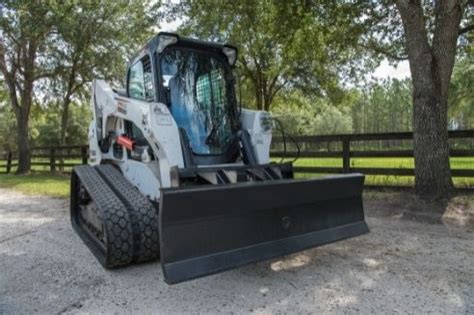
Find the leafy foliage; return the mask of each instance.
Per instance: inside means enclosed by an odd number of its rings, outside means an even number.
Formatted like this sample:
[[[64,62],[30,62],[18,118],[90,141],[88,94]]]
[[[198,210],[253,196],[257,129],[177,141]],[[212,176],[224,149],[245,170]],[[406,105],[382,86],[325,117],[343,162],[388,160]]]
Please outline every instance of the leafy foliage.
[[[463,129],[470,129],[474,128],[474,55],[470,54],[466,58],[460,59],[455,66],[451,83],[449,99],[449,109],[450,125],[452,128]]]
[[[192,1],[170,6],[170,12],[187,19],[182,29],[183,33],[205,39],[234,43],[238,46],[240,53],[239,73],[245,81],[243,89],[246,102],[258,108],[268,110],[277,94],[284,90],[299,90],[317,95],[325,95],[331,98],[341,89],[341,80],[354,79],[357,73],[368,69],[375,64],[365,55],[360,53],[355,34],[361,31],[351,24],[339,23],[347,19],[347,13],[353,12],[345,5],[328,3],[327,1],[316,1],[311,4],[271,1],[242,1],[236,2]]]
[[[412,117],[411,86],[409,80],[387,79],[381,82],[373,83],[362,90],[353,88],[345,91],[344,96],[336,107],[329,98],[306,98],[300,93],[284,96],[276,100],[274,112],[283,121],[288,132],[296,134],[323,134],[356,133],[386,132],[407,131],[411,130]]]
[[[45,2],[5,1],[0,4],[0,69],[3,75],[0,80],[6,92],[1,94],[3,100],[7,100],[2,106],[0,117],[0,128],[9,131],[2,134],[0,144],[5,147],[16,149],[18,144],[23,156],[28,159],[30,142],[37,143],[73,143],[77,141],[84,142],[87,115],[83,105],[88,101],[90,83],[95,78],[104,78],[118,85],[124,77],[127,58],[136,51],[152,33],[152,27],[157,23],[159,2],[155,1],[113,2],[104,3],[87,1],[60,3],[52,1]],[[27,171],[29,163],[19,163],[24,165],[22,172]],[[81,116],[72,121],[70,116]],[[15,135],[10,131],[15,129],[19,132]]]

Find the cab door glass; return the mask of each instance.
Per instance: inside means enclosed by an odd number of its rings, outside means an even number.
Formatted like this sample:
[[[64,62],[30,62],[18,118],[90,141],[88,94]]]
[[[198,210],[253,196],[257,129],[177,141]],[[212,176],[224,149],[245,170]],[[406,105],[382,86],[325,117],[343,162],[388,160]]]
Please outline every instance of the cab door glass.
[[[154,89],[153,81],[152,70],[151,64],[149,56],[145,56],[144,58],[137,62],[130,68],[128,89],[129,95],[131,98],[148,101],[154,101],[155,96]]]
[[[147,54],[142,60],[144,81],[145,97],[146,101],[154,101],[155,97],[155,91],[153,82],[152,67],[150,59],[150,58]]]
[[[130,68],[129,81],[128,87],[129,91],[128,90],[130,98],[139,99],[145,99],[144,77],[143,74],[143,66],[141,62],[139,61]]]

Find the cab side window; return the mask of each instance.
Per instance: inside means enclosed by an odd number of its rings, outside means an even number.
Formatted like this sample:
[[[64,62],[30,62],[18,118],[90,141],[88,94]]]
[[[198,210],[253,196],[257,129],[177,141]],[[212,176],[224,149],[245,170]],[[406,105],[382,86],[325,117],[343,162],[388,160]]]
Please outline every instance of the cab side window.
[[[155,96],[154,89],[152,73],[152,67],[150,58],[147,54],[142,60],[144,75],[145,98],[148,101],[154,101]]]
[[[131,98],[147,101],[154,101],[154,92],[152,72],[151,61],[148,55],[139,61],[134,64],[130,69],[129,76],[128,93]]]

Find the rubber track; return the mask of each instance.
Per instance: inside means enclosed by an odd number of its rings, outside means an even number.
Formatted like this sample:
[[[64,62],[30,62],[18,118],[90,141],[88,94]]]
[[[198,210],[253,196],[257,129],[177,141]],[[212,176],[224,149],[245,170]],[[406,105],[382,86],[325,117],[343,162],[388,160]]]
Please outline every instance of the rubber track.
[[[158,219],[157,209],[153,205],[146,196],[145,196],[125,179],[118,169],[111,165],[101,165],[96,167],[97,171],[103,179],[115,193],[128,210],[130,221],[132,226],[134,243],[133,262],[143,262],[157,259],[159,256],[159,242]]]
[[[90,166],[86,165],[74,167],[73,178],[77,182],[72,187],[80,183],[74,176],[78,177],[90,196],[97,206],[99,219],[104,223],[105,243],[105,251],[97,239],[88,234],[84,229],[78,218],[77,205],[71,204],[71,215],[73,226],[85,243],[86,243],[102,265],[107,268],[111,268],[129,265],[133,259],[133,231],[128,211],[123,202],[119,199],[106,182],[102,179],[97,170]],[[75,195],[78,191],[72,191]],[[76,196],[71,200],[76,200]]]

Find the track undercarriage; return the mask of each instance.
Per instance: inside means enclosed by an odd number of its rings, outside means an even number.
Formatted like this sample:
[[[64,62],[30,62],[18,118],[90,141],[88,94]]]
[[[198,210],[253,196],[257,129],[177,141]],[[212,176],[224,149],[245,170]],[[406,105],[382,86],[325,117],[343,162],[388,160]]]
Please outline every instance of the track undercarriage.
[[[81,166],[74,169],[71,186],[71,216],[73,227],[105,268],[125,267],[130,264],[155,260],[160,256],[165,282],[176,283],[250,263],[341,240],[369,232],[364,219],[361,195],[363,176],[356,174],[309,180],[271,179],[248,182],[223,183],[163,189],[159,209],[125,179],[117,168],[109,164],[94,166]],[[290,170],[274,171],[279,166],[273,166],[274,174],[284,174]],[[181,175],[188,179],[192,172],[185,172]],[[250,169],[251,174],[255,174],[255,169]]]
[[[126,181],[117,169],[110,165],[101,165],[96,167],[88,166],[76,167],[72,176],[71,191],[71,218],[73,226],[83,240],[91,249],[100,262],[107,268],[112,268],[127,265],[131,263],[148,261],[157,259],[159,255],[158,222],[156,209],[148,199]]]

